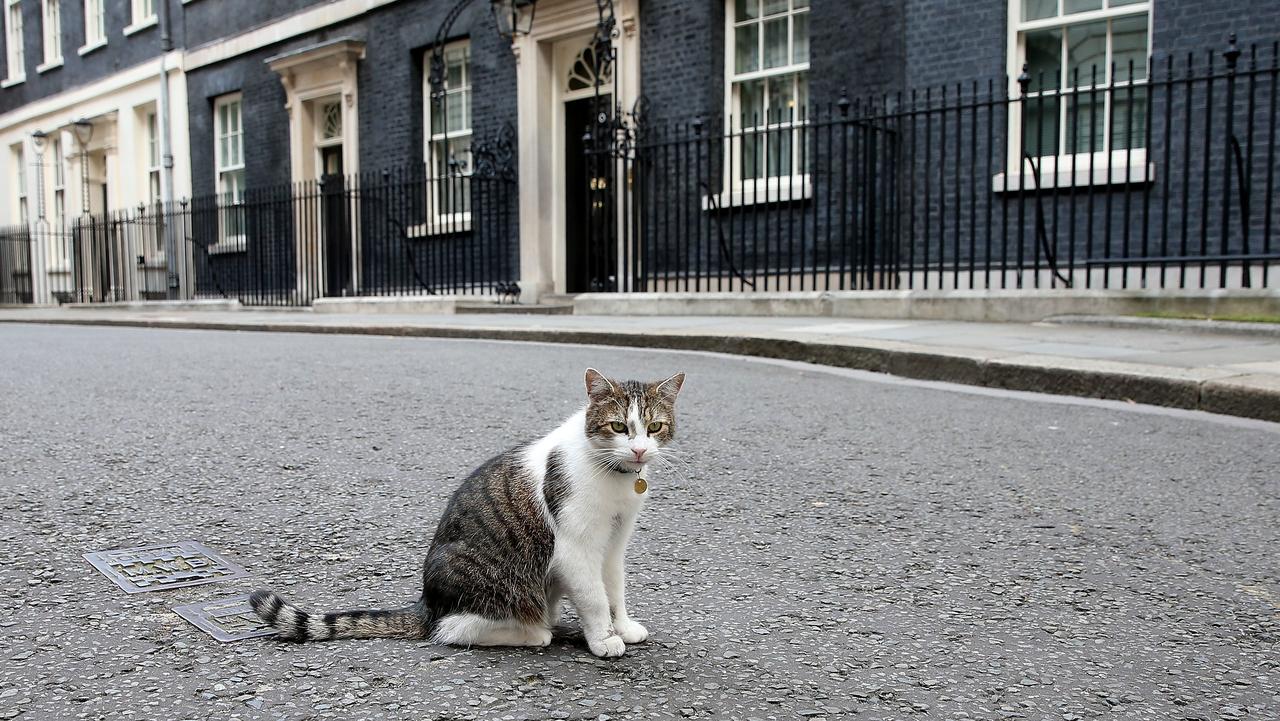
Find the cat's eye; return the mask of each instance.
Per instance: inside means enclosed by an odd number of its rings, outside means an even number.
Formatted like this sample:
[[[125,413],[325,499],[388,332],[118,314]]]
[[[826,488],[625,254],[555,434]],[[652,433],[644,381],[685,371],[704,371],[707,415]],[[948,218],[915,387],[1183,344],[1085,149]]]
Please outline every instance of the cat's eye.
[[[615,421],[610,423],[610,427],[613,432],[620,434],[624,433],[628,430],[626,424],[622,422]]]
[[[648,424],[647,429],[648,433],[653,434],[657,433],[661,431],[664,425],[665,424],[661,422],[655,421]]]

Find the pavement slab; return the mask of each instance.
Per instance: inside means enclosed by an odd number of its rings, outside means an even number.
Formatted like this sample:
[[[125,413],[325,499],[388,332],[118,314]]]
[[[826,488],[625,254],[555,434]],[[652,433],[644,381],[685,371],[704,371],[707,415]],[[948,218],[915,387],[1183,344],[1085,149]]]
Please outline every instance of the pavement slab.
[[[658,350],[424,338],[0,324],[0,506],[0,583],[0,717],[30,719],[734,719],[1277,718],[1280,702],[1279,425],[1198,412],[935,383],[794,363]],[[310,609],[386,607],[412,600],[430,535],[454,486],[487,456],[549,430],[581,403],[581,371],[589,365],[623,377],[655,378],[685,370],[675,468],[650,476],[650,498],[629,557],[629,603],[652,637],[613,662],[588,655],[571,614],[547,649],[464,649],[388,640],[293,645],[262,639],[220,644],[171,610],[271,586]],[[126,595],[82,561],[81,552],[195,537],[246,567],[253,578],[149,594]]]

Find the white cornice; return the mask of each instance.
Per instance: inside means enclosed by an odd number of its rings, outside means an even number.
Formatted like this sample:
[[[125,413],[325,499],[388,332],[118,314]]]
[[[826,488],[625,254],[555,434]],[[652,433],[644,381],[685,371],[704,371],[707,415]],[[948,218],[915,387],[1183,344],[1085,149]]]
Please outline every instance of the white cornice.
[[[398,0],[337,0],[296,13],[231,37],[217,40],[187,51],[183,64],[183,70],[188,71],[222,61],[338,23],[345,21],[386,5],[392,4]]]
[[[182,53],[175,51],[165,56],[154,58],[142,64],[121,71],[96,81],[33,101],[0,116],[0,131],[45,115],[72,111],[78,106],[101,96],[115,92],[141,82],[155,80],[158,76],[162,65],[171,72],[177,72]]]

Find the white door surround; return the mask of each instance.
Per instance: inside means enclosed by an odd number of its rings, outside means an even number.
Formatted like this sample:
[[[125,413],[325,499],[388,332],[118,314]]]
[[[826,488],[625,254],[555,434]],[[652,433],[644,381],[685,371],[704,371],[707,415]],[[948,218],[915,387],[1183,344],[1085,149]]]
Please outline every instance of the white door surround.
[[[517,63],[518,104],[520,259],[522,300],[533,302],[546,293],[563,293],[566,285],[563,238],[566,221],[563,200],[564,172],[564,101],[591,93],[567,92],[566,83],[574,59],[594,33],[599,17],[595,0],[541,0],[530,35],[518,37],[513,45]],[[618,103],[629,109],[639,96],[639,36],[637,25],[639,0],[615,0],[617,63],[612,72],[617,76]]]
[[[365,57],[365,42],[350,38],[341,38],[266,59],[266,64],[280,76],[286,93],[285,107],[289,117],[291,178],[294,182],[318,180],[323,174],[322,153],[323,147],[341,145],[343,172],[348,175],[359,172],[358,103],[357,63]],[[323,294],[327,270],[322,234],[300,234],[295,238],[296,290],[300,301],[308,301]],[[339,100],[341,137],[324,138],[324,108],[335,99]],[[358,234],[351,232],[351,289],[359,289]],[[306,258],[318,259],[317,268],[307,267]],[[320,223],[321,218],[297,219],[301,223]],[[317,203],[315,212],[320,213],[323,203]]]
[[[322,135],[317,125],[319,101],[340,97],[344,173],[356,173],[359,168],[358,141],[358,89],[357,64],[365,55],[365,42],[348,38],[328,42],[270,58],[265,61],[271,69],[279,74],[286,93],[285,107],[289,117],[291,177],[294,182],[317,179],[321,174],[317,141]]]

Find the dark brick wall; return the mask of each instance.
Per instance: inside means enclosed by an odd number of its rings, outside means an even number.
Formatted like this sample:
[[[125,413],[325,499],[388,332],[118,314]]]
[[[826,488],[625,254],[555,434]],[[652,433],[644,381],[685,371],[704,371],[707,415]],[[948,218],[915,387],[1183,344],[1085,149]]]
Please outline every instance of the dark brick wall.
[[[422,162],[423,134],[423,55],[434,39],[438,23],[450,3],[443,1],[398,3],[344,23],[193,71],[187,75],[195,194],[213,192],[213,102],[221,94],[243,92],[247,183],[252,187],[290,181],[288,119],[284,108],[285,94],[278,75],[266,67],[267,58],[328,40],[349,37],[366,41],[366,58],[359,63],[359,139],[362,170],[370,171]],[[514,58],[491,28],[486,7],[476,6],[461,16],[454,26],[449,40],[470,37],[472,45],[473,125],[478,140],[516,120]]]
[[[1269,43],[1280,38],[1280,3],[1273,0],[1235,0],[1223,3],[1208,3],[1195,0],[1155,0],[1153,37],[1155,54],[1171,54],[1184,57],[1188,52],[1202,53],[1207,49],[1224,49],[1229,32],[1237,33],[1240,44]]]
[[[689,2],[685,0],[645,0],[640,4],[641,87],[653,118],[663,120],[688,120],[695,117],[719,118],[722,112],[724,88],[724,43],[725,5],[720,0]]]
[[[337,25],[190,72],[187,77],[194,195],[214,193],[214,101],[223,94],[239,92],[243,95],[244,141],[247,186],[254,189],[290,183],[290,139],[284,89],[277,74],[265,64],[267,58],[322,42],[348,37],[366,41],[366,56],[358,65],[360,169],[369,174],[423,163],[423,101],[424,57],[452,0],[396,3]],[[470,38],[472,55],[472,107],[474,139],[479,142],[496,134],[504,124],[516,125],[515,58],[493,30],[486,3],[475,3],[457,19],[446,41]],[[490,224],[483,232],[502,232],[506,267],[513,269],[518,261],[514,213],[508,225]],[[366,233],[371,240],[362,257],[366,267],[385,255],[386,234]],[[414,242],[423,258],[444,248],[436,239]],[[396,208],[407,209],[415,196],[399,187],[392,195]],[[214,257],[212,266],[235,264],[235,258]],[[363,213],[373,218],[379,211],[368,206]]]
[[[723,1],[645,0],[641,4],[641,83],[653,119],[683,121],[701,117],[709,127],[720,127],[725,90],[726,5]],[[900,2],[880,2],[873,0],[816,0],[812,3],[810,101],[820,106],[835,102],[846,91],[850,97],[885,92],[900,87],[904,79],[903,14]]]
[[[193,2],[185,6],[184,21],[187,35],[188,47],[194,48],[229,35],[228,29],[229,21],[233,19],[235,31],[243,31],[324,3],[316,0],[214,0],[210,1]]]
[[[707,212],[700,209],[708,188],[721,188],[718,141],[679,146],[647,158],[643,169],[650,174],[646,247],[652,269],[662,270],[694,264],[717,274],[735,266],[756,271],[821,264],[833,259],[897,254],[903,263],[965,270],[971,258],[1045,263],[1039,228],[1062,261],[1187,253],[1257,251],[1270,212],[1272,227],[1280,227],[1280,202],[1268,205],[1263,186],[1268,159],[1262,129],[1269,121],[1264,107],[1255,108],[1252,141],[1247,130],[1247,80],[1239,81],[1234,124],[1249,165],[1249,203],[1241,204],[1239,184],[1226,188],[1225,81],[1215,82],[1212,133],[1205,132],[1210,103],[1202,83],[1188,97],[1179,85],[1170,97],[1159,86],[1151,99],[1150,161],[1156,172],[1155,183],[1099,186],[1042,193],[991,192],[992,178],[1003,170],[1007,124],[1003,108],[941,112],[851,126],[848,146],[818,127],[813,171],[814,195],[808,201]],[[864,95],[903,90],[918,89],[917,102],[955,107],[958,82],[967,100],[977,80],[980,94],[1004,92],[1007,3],[952,3],[930,0],[872,3],[814,1],[812,29],[812,98],[821,109],[848,87],[852,117],[870,117]],[[1264,65],[1271,64],[1270,41],[1280,37],[1280,3],[1258,1],[1224,4],[1161,0],[1154,10],[1153,44],[1157,55],[1194,53],[1201,73],[1209,49],[1219,69],[1228,31],[1239,32],[1246,66],[1250,41],[1267,41]],[[645,93],[678,111],[714,116],[723,100],[723,9],[713,1],[715,17],[703,35],[712,39],[706,77],[700,84],[683,44],[697,32],[692,14],[666,26],[651,17],[644,22],[657,36],[678,32],[680,44],[646,39]],[[880,171],[867,176],[867,149],[877,152]],[[871,128],[884,128],[879,146],[863,146]],[[1259,104],[1267,102],[1267,78],[1258,77]],[[700,158],[705,186],[694,179]],[[1124,169],[1116,168],[1112,179],[1122,181]]]
[[[814,0],[811,5],[811,61],[810,84],[812,101],[819,106],[834,102],[843,94],[855,98],[895,91],[902,87],[905,79],[904,15],[901,0]]]
[[[962,3],[939,0],[905,0],[905,86],[922,90],[926,87],[1003,78],[1007,72],[1005,58],[1007,44],[1008,10],[1005,2]],[[1224,49],[1229,32],[1237,33],[1241,44],[1270,42],[1280,38],[1280,3],[1273,0],[1239,0],[1227,3],[1207,3],[1200,0],[1154,0],[1152,50],[1157,57],[1170,54],[1181,58],[1191,51],[1203,58],[1207,49]]]
[[[24,24],[24,40],[26,79],[23,83],[0,91],[0,114],[42,98],[89,83],[161,55],[160,24],[127,36],[122,32],[132,21],[131,2],[105,0],[107,44],[82,57],[76,51],[85,44],[83,3],[79,0],[62,0],[61,17],[63,65],[40,74],[35,70],[43,61],[43,22],[39,0],[22,0]],[[181,25],[183,5],[180,0],[167,0],[170,7],[174,48],[181,48],[184,40]],[[0,58],[7,58],[6,38],[0,37]],[[0,74],[4,73],[4,66],[0,64]]]

